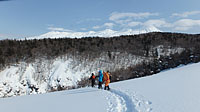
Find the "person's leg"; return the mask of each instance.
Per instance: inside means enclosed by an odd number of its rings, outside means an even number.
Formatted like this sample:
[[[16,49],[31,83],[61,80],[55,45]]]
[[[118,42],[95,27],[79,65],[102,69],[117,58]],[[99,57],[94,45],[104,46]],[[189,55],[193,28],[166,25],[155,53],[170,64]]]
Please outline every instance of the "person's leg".
[[[108,79],[105,84],[106,89],[109,90],[110,89],[109,86],[110,81]]]
[[[107,86],[108,90],[110,90],[109,85]]]
[[[93,81],[91,86],[93,87],[94,86]]]
[[[100,82],[100,87],[102,90],[102,82]]]
[[[92,87],[94,87],[94,80],[92,80]]]
[[[98,88],[99,90],[100,88],[100,83],[99,81]]]

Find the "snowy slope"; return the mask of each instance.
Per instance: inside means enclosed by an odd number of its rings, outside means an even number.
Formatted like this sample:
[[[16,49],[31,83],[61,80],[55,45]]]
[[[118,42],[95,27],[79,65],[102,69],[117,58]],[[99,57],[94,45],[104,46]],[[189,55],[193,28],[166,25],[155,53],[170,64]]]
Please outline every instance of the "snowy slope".
[[[28,63],[22,62],[18,64],[7,67],[4,70],[0,71],[0,97],[4,97],[20,95],[22,95],[44,93],[51,91],[57,90],[57,88],[61,86],[63,88],[70,88],[73,86],[77,86],[77,82],[81,80],[81,78],[86,77],[90,78],[88,77],[93,73],[97,74],[96,73],[99,69],[108,70],[110,71],[122,68],[126,68],[128,67],[136,64],[142,62],[143,58],[141,57],[137,57],[133,55],[126,53],[120,53],[116,52],[116,53],[112,52],[115,56],[115,60],[110,60],[108,56],[103,53],[97,58],[94,60],[89,60],[88,58],[84,58],[80,56],[75,56],[67,55],[50,60],[44,59],[39,59],[32,63]],[[34,88],[37,88],[38,88],[37,92]],[[33,87],[33,88],[32,90],[31,87]]]
[[[199,76],[200,68],[200,63],[184,66],[169,70],[147,77],[114,83],[110,85],[112,89],[109,91],[100,90],[96,88],[84,88],[73,90],[36,95],[16,97],[0,99],[0,111],[13,112],[15,111],[20,112],[33,112],[37,111],[46,112],[63,112],[67,111],[72,112],[119,112],[200,112],[200,95],[199,97],[200,91],[199,87],[200,83],[200,74]]]
[[[199,87],[200,83],[200,80],[199,82],[200,77],[199,72],[200,74],[200,63],[197,64],[193,64],[183,67],[181,67],[174,69],[162,72],[150,77],[148,77],[132,80],[122,82],[113,84],[113,88],[118,89],[116,90],[122,89],[122,91],[126,90],[132,92],[130,93],[134,93],[135,98],[132,98],[137,102],[135,104],[139,105],[143,105],[150,104],[151,109],[147,108],[154,111],[152,112],[199,112],[200,110],[200,95],[199,97],[200,91]],[[140,106],[137,106],[138,110],[139,110]],[[147,101],[143,101],[144,99],[149,100]],[[136,100],[140,101],[138,103]],[[143,100],[138,100],[139,99],[137,98],[141,99]],[[129,92],[126,93],[130,94]]]
[[[7,67],[0,71],[0,97],[5,97],[22,95],[33,94],[44,93],[57,90],[60,88],[65,89],[69,89],[77,86],[77,82],[84,78],[89,78],[92,72],[96,74],[100,69],[106,71],[108,70],[112,72],[119,69],[124,68],[124,69],[142,62],[144,60],[148,61],[151,60],[145,57],[138,56],[124,52],[111,52],[111,54],[116,57],[114,59],[110,59],[109,56],[102,52],[99,56],[94,59],[92,59],[78,55],[75,56],[68,54],[63,55],[54,59],[47,59],[45,58],[37,59],[33,62],[29,63],[24,62],[20,62]],[[158,57],[165,56],[176,53],[180,53],[184,50],[183,48],[167,49],[160,45],[152,49],[157,49],[158,53]]]

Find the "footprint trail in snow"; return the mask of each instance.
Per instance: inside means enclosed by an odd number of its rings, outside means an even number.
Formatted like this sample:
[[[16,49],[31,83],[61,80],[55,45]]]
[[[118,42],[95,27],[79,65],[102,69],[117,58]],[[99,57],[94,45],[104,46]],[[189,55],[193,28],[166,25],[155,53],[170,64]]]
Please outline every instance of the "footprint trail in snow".
[[[108,99],[108,104],[109,106],[107,110],[107,112],[151,112],[152,110],[152,108],[150,108],[151,102],[149,101],[143,100],[145,99],[140,96],[135,94],[129,93],[127,91],[125,92],[118,90],[113,89],[109,91],[106,92],[108,92],[108,96],[106,96],[107,101]]]

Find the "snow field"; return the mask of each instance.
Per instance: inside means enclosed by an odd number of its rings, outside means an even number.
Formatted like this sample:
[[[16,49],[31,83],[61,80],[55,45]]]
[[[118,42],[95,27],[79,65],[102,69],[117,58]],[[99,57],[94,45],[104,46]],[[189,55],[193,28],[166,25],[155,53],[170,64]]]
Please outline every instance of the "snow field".
[[[46,112],[67,112],[65,111],[74,112],[78,112],[82,111],[87,112],[146,112],[199,112],[200,110],[200,95],[199,97],[200,92],[199,87],[200,83],[199,79],[200,79],[199,71],[200,63],[183,66],[156,74],[155,75],[146,77],[113,83],[110,84],[111,89],[110,91],[94,88],[89,87],[72,90],[62,91],[44,94],[15,97],[5,98],[0,98],[0,110],[8,112],[28,112],[26,111],[33,112],[37,111]]]
[[[109,91],[108,90],[108,94],[106,98],[107,99],[108,99],[109,108],[108,108],[107,112],[150,112],[152,111],[151,104],[153,103],[149,102],[151,101],[145,100],[145,98],[139,95],[138,95],[135,93],[130,92],[126,90],[126,91],[119,89],[113,89]]]

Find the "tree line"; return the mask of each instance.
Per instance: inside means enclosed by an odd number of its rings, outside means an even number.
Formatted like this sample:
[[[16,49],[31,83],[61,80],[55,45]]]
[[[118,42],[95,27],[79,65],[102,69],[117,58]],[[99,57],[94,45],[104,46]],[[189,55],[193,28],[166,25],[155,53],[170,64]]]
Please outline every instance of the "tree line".
[[[167,46],[173,48],[177,48],[179,47],[196,54],[200,53],[200,34],[195,34],[197,35],[191,34],[173,33],[163,32],[165,33],[157,32],[148,33],[137,35],[126,35],[115,37],[108,38],[102,37],[96,37],[74,38],[75,39],[69,38],[65,38],[49,39],[51,38],[27,40],[29,39],[21,40],[0,40],[0,70],[7,66],[21,62],[34,62],[35,59],[44,58],[49,59],[53,59],[59,56],[65,55],[66,54],[86,56],[89,54],[91,59],[93,59],[99,56],[98,54],[102,52],[106,52],[109,57],[112,58],[111,52],[125,52],[130,53],[134,55],[149,57],[157,57],[157,52],[152,51],[152,47],[153,48],[159,45]]]

